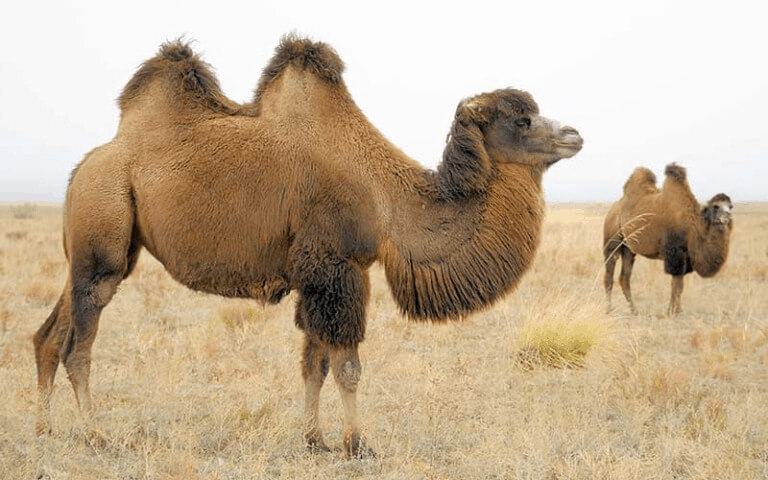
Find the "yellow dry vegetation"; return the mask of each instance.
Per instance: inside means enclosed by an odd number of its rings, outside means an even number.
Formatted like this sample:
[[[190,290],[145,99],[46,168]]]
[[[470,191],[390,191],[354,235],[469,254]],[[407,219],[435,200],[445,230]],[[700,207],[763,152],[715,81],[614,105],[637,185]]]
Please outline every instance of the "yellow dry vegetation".
[[[303,384],[298,366],[303,336],[293,327],[293,294],[275,307],[195,293],[175,283],[146,252],[103,314],[93,353],[91,384],[96,412],[87,422],[79,416],[66,375],[60,369],[52,401],[53,435],[39,438],[34,435],[36,381],[31,336],[51,310],[67,275],[61,244],[61,209],[53,206],[0,206],[0,437],[0,477],[66,479],[331,479],[340,478],[429,479],[716,478],[765,479],[768,475],[768,205],[736,205],[730,258],[715,279],[687,276],[681,316],[666,317],[670,283],[661,263],[638,258],[632,281],[638,316],[632,316],[620,293],[614,290],[614,312],[606,313],[602,290],[602,222],[607,205],[550,205],[537,259],[517,291],[494,307],[457,323],[438,325],[409,323],[398,314],[379,267],[373,266],[367,338],[360,349],[364,368],[358,397],[365,431],[379,457],[360,461],[346,461],[340,447],[342,408],[332,379],[321,394],[321,421],[331,453],[313,456],[305,450],[302,435]]]

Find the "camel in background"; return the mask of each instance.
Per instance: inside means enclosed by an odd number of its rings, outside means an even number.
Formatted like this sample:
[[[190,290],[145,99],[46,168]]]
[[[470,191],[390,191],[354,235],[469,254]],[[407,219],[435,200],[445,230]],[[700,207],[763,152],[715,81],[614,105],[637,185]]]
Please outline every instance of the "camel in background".
[[[732,223],[731,211],[733,206],[729,197],[722,193],[715,195],[702,207],[693,195],[687,181],[685,168],[671,163],[665,170],[665,180],[661,189],[656,188],[656,177],[648,168],[640,167],[633,172],[623,187],[623,197],[611,207],[605,219],[603,250],[606,270],[604,284],[609,307],[615,266],[618,257],[622,258],[622,264],[619,283],[633,313],[637,313],[631,294],[630,281],[635,256],[640,255],[652,259],[664,260],[664,271],[672,276],[670,301],[668,309],[669,314],[681,313],[680,299],[683,289],[683,277],[693,271],[704,277],[711,277],[719,271],[727,259]]]
[[[372,453],[362,440],[355,393],[362,373],[357,346],[364,340],[369,289],[368,266],[381,260],[398,307],[413,320],[452,321],[489,306],[515,287],[532,262],[539,240],[543,215],[542,173],[558,160],[576,155],[583,143],[577,131],[542,116],[529,93],[504,88],[459,102],[441,164],[436,171],[425,169],[389,142],[367,119],[354,102],[342,79],[343,63],[331,46],[287,35],[260,78],[253,102],[240,105],[225,97],[209,67],[185,43],[170,42],[141,66],[120,95],[121,119],[115,139],[91,151],[72,173],[64,207],[64,246],[69,265],[69,277],[56,307],[34,336],[39,395],[38,432],[50,431],[50,394],[59,361],[64,364],[81,410],[90,411],[89,375],[92,349],[100,315],[123,279],[130,275],[142,247],[159,260],[174,279],[194,290],[276,304],[291,290],[297,291],[295,322],[305,335],[301,370],[305,381],[306,439],[312,449],[327,450],[318,422],[319,392],[330,369],[333,373],[344,404],[343,443],[350,457]]]

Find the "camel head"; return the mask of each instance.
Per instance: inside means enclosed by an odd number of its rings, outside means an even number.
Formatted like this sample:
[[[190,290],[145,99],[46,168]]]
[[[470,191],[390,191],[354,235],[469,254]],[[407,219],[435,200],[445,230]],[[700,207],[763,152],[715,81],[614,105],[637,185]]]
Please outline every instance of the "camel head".
[[[713,226],[717,225],[730,227],[732,224],[732,212],[733,205],[730,198],[725,193],[719,193],[708,201],[706,205],[702,208],[701,213],[702,218],[708,226]]]
[[[485,147],[491,158],[498,162],[520,163],[545,169],[562,159],[572,157],[581,150],[584,141],[576,129],[540,115],[537,105],[528,92],[512,89],[501,89],[467,99],[460,103],[456,114],[457,120],[476,124],[483,134]]]

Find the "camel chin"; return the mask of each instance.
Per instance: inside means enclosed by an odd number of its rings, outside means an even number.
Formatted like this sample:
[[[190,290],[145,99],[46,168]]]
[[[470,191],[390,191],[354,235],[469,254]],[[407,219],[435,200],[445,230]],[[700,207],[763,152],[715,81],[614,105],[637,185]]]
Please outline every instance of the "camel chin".
[[[582,141],[577,143],[569,144],[561,143],[563,144],[557,144],[555,152],[557,157],[558,157],[556,161],[563,159],[571,158],[581,151],[582,147]]]

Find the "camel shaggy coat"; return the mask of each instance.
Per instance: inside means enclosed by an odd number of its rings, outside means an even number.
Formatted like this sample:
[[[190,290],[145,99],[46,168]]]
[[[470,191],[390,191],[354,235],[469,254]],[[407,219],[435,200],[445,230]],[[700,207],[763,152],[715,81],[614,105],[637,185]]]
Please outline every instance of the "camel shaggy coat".
[[[58,362],[64,363],[82,409],[90,409],[88,386],[90,354],[100,315],[123,278],[130,274],[142,247],[160,261],[175,280],[198,291],[275,303],[292,290],[297,292],[295,323],[306,335],[301,369],[306,383],[307,441],[312,448],[326,449],[317,421],[319,391],[330,368],[334,373],[345,409],[344,444],[350,456],[371,453],[361,440],[355,393],[361,370],[356,346],[365,338],[365,310],[369,294],[368,268],[376,259],[382,262],[397,304],[408,317],[419,320],[452,320],[488,306],[515,287],[531,263],[539,240],[543,211],[541,175],[553,162],[579,152],[582,141],[577,132],[538,115],[538,107],[528,93],[506,88],[465,100],[458,106],[441,166],[436,171],[426,170],[386,140],[368,121],[349,95],[342,78],[343,64],[330,46],[290,36],[284,38],[263,74],[251,103],[239,105],[224,96],[208,66],[182,42],[163,44],[158,55],[144,63],[120,95],[121,120],[115,139],[89,153],[72,174],[64,209],[64,246],[71,272],[59,303],[34,337],[40,394],[39,431],[50,429],[48,398]]]

